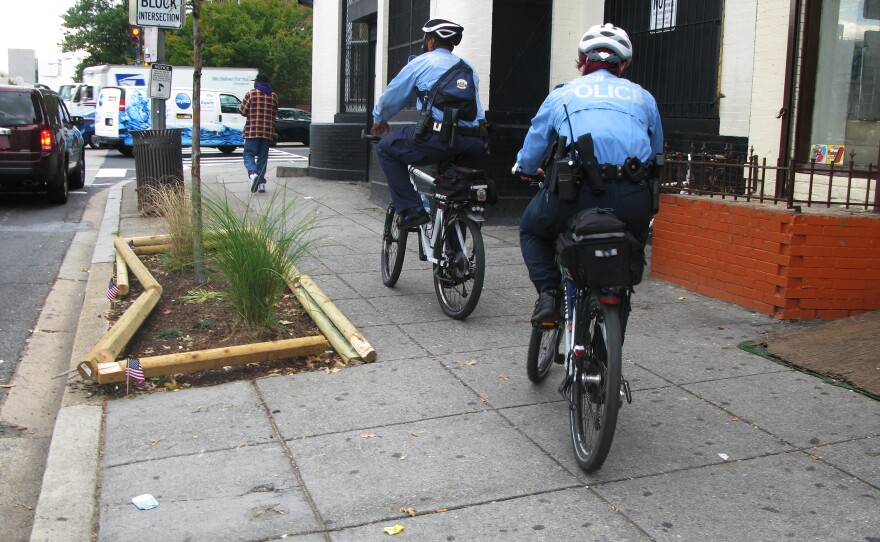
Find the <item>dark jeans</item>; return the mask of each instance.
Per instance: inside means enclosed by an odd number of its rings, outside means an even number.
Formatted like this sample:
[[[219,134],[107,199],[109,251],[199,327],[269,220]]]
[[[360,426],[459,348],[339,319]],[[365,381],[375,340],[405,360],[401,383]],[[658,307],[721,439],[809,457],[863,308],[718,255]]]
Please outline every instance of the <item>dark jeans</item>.
[[[529,272],[530,279],[539,292],[545,289],[559,287],[561,279],[555,253],[555,242],[558,235],[566,229],[566,223],[569,218],[582,210],[593,207],[610,208],[627,225],[627,229],[644,243],[647,239],[651,215],[651,196],[646,182],[634,183],[625,180],[605,183],[605,193],[597,197],[584,183],[580,188],[578,198],[571,202],[561,202],[556,195],[543,188],[533,198],[522,215],[520,223],[520,238],[522,255]]]
[[[422,166],[436,164],[456,155],[462,156],[457,163],[462,166],[476,169],[480,167],[484,156],[483,141],[477,137],[457,137],[455,147],[450,149],[441,141],[439,133],[433,133],[426,139],[413,139],[414,126],[407,126],[393,131],[384,137],[377,146],[377,157],[387,179],[393,204],[398,213],[414,207],[421,207],[422,203],[417,191],[410,180],[407,169],[408,165]]]
[[[267,167],[268,156],[270,145],[270,140],[265,138],[248,138],[244,139],[243,158],[248,175],[255,173],[259,174],[260,183],[265,183],[265,174]]]

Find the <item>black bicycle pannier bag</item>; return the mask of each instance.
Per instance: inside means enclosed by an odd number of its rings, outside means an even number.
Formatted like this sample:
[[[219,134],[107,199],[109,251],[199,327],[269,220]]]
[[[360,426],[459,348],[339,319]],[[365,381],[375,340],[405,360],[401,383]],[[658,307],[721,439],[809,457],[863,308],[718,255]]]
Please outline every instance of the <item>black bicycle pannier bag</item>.
[[[591,208],[578,213],[569,219],[566,231],[559,235],[556,245],[557,258],[567,278],[578,288],[596,288],[612,286],[629,287],[637,284],[641,281],[644,267],[644,247],[630,232],[626,231],[626,225],[609,210],[596,208]]]
[[[484,170],[479,170],[458,166],[450,166],[443,169],[436,182],[436,193],[449,200],[460,201],[470,201],[474,203],[491,204],[497,202],[497,189],[494,181],[486,177]]]

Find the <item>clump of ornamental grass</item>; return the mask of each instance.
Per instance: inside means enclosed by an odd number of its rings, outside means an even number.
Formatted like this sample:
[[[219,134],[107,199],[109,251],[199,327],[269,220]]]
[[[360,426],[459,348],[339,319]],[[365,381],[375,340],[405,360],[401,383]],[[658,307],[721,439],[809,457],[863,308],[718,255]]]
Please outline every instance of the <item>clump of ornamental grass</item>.
[[[169,246],[167,251],[162,253],[161,257],[167,269],[171,271],[192,268],[194,260],[191,194],[182,183],[163,183],[144,187],[144,194],[154,214],[163,219],[161,231],[169,237]]]
[[[314,246],[315,240],[308,234],[317,227],[317,218],[294,207],[296,199],[286,200],[279,197],[276,191],[267,201],[260,197],[258,209],[256,198],[252,198],[244,205],[234,209],[226,195],[203,194],[203,202],[206,244],[211,247],[210,259],[229,281],[229,298],[242,324],[255,331],[275,325],[275,308],[287,288],[287,278],[293,269]]]

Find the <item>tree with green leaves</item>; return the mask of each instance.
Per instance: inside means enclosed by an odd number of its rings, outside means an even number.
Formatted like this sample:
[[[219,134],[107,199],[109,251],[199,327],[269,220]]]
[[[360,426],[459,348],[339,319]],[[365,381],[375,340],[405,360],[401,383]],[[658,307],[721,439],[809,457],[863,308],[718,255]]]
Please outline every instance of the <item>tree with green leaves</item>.
[[[200,32],[202,41],[201,51],[203,66],[253,67],[268,75],[283,107],[311,103],[312,11],[291,0],[240,0],[240,2],[228,1],[201,2]],[[183,29],[166,35],[166,61],[174,65],[193,65],[192,18],[188,17]]]
[[[85,51],[86,55],[76,68],[75,73],[77,79],[81,78],[83,69],[88,66],[103,64],[128,64],[134,59],[129,44],[128,2],[117,0],[78,0],[78,2],[63,15],[63,25],[66,29],[61,44],[63,52]]]
[[[292,0],[244,0],[230,1],[216,0],[212,2],[200,1],[200,28],[202,63],[203,67],[241,67],[256,68],[270,77],[273,87],[283,106],[297,106],[311,103],[312,10]],[[76,4],[64,14],[63,52],[84,51],[88,54],[75,70],[79,79],[85,66],[106,64],[128,64],[133,60],[129,45],[128,0],[77,0]],[[165,64],[193,66],[193,18],[189,13],[181,30],[165,30]]]

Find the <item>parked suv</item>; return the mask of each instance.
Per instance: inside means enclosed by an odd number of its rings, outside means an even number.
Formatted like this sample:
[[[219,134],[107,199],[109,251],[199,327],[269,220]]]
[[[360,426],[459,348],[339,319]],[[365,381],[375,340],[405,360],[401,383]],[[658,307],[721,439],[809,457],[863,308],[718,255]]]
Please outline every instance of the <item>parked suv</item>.
[[[33,192],[46,192],[50,203],[66,204],[69,190],[82,188],[85,183],[85,157],[84,140],[78,128],[85,121],[79,116],[71,116],[59,95],[44,85],[26,86],[0,85],[0,191]]]

